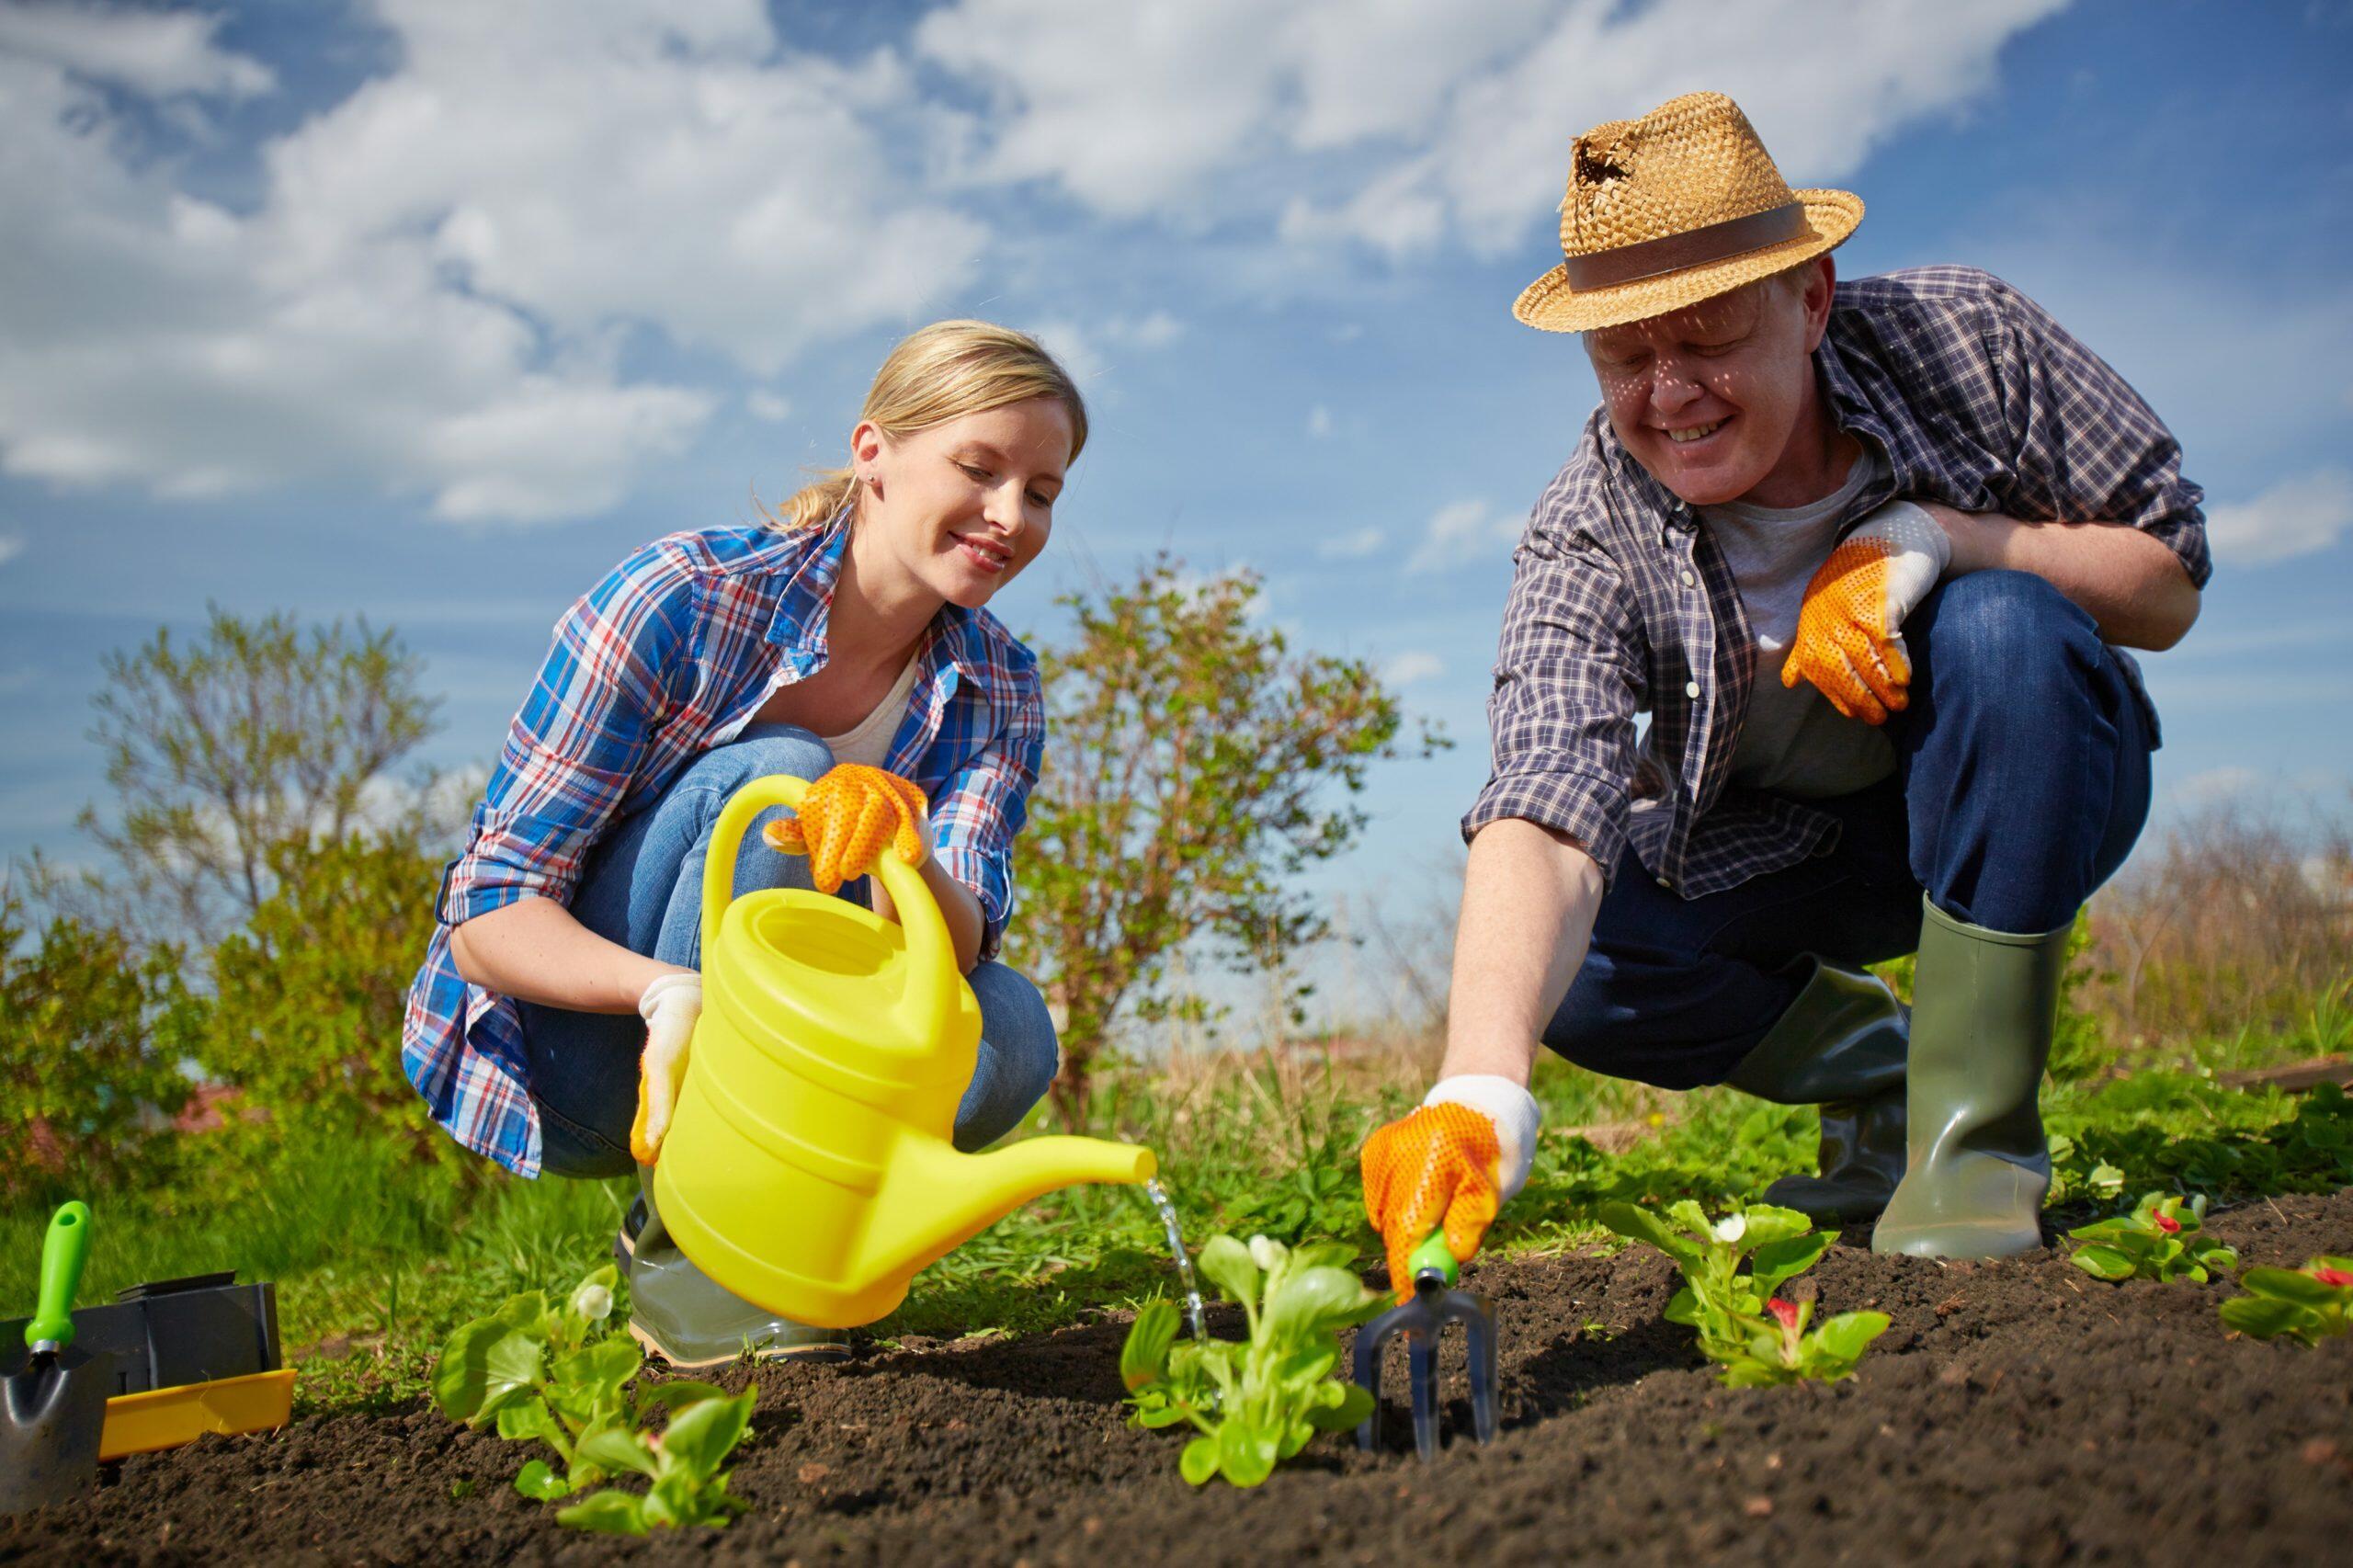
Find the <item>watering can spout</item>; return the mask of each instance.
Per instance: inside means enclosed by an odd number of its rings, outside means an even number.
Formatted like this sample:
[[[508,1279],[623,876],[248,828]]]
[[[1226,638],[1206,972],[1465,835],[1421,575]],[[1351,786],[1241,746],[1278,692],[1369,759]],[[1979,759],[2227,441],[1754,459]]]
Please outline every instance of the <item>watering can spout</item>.
[[[1056,1189],[1077,1183],[1139,1184],[1156,1175],[1156,1156],[1149,1148],[1075,1136],[1050,1136],[1025,1140],[988,1153],[968,1155],[936,1139],[907,1139],[877,1199],[865,1269],[877,1277],[908,1273],[959,1244],[1025,1202]]]

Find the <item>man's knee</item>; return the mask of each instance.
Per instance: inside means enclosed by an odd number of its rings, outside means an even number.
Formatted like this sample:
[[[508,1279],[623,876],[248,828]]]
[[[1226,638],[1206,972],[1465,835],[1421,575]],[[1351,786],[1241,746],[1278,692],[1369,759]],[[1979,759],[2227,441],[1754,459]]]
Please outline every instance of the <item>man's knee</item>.
[[[2025,571],[1990,570],[1965,574],[1941,585],[1926,606],[1925,655],[1931,678],[1949,683],[1957,692],[1990,693],[2073,674],[2085,643],[2097,644],[2097,632],[2089,617],[2045,579]]]

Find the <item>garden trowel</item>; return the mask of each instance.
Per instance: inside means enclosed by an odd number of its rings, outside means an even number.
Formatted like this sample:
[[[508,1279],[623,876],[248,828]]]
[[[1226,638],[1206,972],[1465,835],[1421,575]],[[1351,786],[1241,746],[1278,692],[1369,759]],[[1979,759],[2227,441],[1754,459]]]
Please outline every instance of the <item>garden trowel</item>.
[[[35,1313],[25,1332],[30,1354],[22,1370],[7,1378],[0,1394],[0,1513],[15,1513],[77,1498],[96,1477],[100,1437],[113,1381],[110,1355],[74,1349],[71,1311],[88,1251],[90,1210],[74,1200],[61,1207],[51,1220],[44,1243]]]
[[[1354,1353],[1354,1381],[1374,1397],[1373,1411],[1357,1428],[1360,1449],[1374,1450],[1380,1444],[1380,1364],[1387,1342],[1402,1333],[1407,1339],[1412,1416],[1418,1456],[1427,1462],[1438,1454],[1438,1343],[1447,1323],[1464,1324],[1474,1433],[1481,1444],[1492,1441],[1495,1434],[1495,1334],[1493,1306],[1483,1297],[1451,1288],[1460,1278],[1457,1267],[1441,1233],[1432,1233],[1411,1256],[1414,1298],[1370,1321],[1358,1332]]]

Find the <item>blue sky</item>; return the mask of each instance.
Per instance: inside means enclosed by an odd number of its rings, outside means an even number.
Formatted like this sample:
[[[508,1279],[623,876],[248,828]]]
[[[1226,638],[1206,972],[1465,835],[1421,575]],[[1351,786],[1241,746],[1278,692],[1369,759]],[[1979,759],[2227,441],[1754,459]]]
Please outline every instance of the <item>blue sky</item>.
[[[1951,260],[1989,266],[2032,293],[2131,378],[2177,430],[2213,511],[2218,570],[2200,627],[2147,669],[2166,724],[2160,810],[2237,790],[2312,791],[2341,802],[2353,771],[2353,308],[2352,7],[2204,4],[1696,4],[973,0],[926,6],[434,0],[144,8],[40,1],[0,7],[0,853],[84,854],[72,821],[104,785],[86,726],[101,654],[222,606],[392,624],[423,656],[444,718],[428,759],[450,767],[488,759],[564,605],[637,541],[741,518],[838,453],[870,369],[903,331],[944,314],[982,314],[1042,332],[1084,377],[1097,420],[1046,558],[997,602],[1015,627],[1052,632],[1054,595],[1165,545],[1203,571],[1245,564],[1266,574],[1270,615],[1306,645],[1375,658],[1461,745],[1375,777],[1370,839],[1327,885],[1427,903],[1455,845],[1453,821],[1484,774],[1483,695],[1518,522],[1565,454],[1596,394],[1575,340],[1528,332],[1507,313],[1518,289],[1557,259],[1553,217],[1574,132],[1699,86],[1740,98],[1794,184],[1842,184],[1870,204],[1843,272]]]

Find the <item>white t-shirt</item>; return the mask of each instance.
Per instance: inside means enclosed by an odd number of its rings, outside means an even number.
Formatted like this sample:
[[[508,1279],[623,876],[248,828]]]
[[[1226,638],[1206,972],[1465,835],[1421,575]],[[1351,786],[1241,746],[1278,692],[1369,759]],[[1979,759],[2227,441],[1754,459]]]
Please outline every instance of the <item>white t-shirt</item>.
[[[919,659],[911,658],[875,709],[853,729],[842,734],[820,737],[829,748],[835,763],[855,763],[878,767],[886,767],[890,750],[918,676]]]
[[[1831,551],[1847,506],[1884,466],[1875,449],[1867,446],[1836,492],[1814,503],[1796,508],[1774,508],[1734,503],[1696,508],[1733,574],[1759,652],[1750,701],[1732,764],[1733,783],[1798,799],[1823,799],[1857,791],[1888,777],[1896,767],[1892,744],[1883,729],[1843,717],[1808,681],[1786,689],[1779,673],[1794,634],[1806,585]]]

